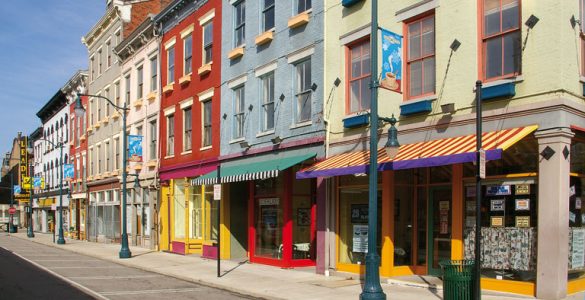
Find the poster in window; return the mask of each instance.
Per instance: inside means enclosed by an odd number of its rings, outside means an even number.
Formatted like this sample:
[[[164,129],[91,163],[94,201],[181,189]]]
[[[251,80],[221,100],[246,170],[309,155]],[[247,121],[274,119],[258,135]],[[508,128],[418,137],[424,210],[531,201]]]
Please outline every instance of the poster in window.
[[[503,227],[504,223],[504,217],[500,216],[492,216],[490,219],[491,228],[492,227]]]
[[[466,219],[466,227],[474,227],[476,224],[476,217],[474,216],[468,216]]]
[[[528,216],[516,216],[515,221],[515,226],[521,228],[529,228],[530,226],[530,217]]]
[[[486,195],[489,196],[511,195],[511,189],[510,185],[494,185],[490,186],[486,186]]]
[[[298,208],[297,213],[297,222],[298,226],[309,226],[311,223],[310,212],[311,212],[310,208]]]
[[[466,188],[466,197],[476,197],[476,187],[471,187],[471,186]]]
[[[353,227],[353,242],[352,244],[353,252],[356,252],[367,253],[368,243],[368,226],[366,225],[360,225],[354,224]]]
[[[469,212],[474,212],[476,209],[476,201],[467,201],[466,204],[466,211]]]
[[[571,269],[576,269],[585,267],[585,229],[573,229],[572,240],[571,263]]]
[[[352,204],[351,207],[351,222],[354,223],[367,223],[368,221],[368,205],[366,204]]]
[[[581,209],[582,203],[581,198],[579,197],[577,197],[575,201],[575,209]]]
[[[518,195],[529,195],[530,193],[530,185],[528,184],[520,184],[515,186],[515,194]]]
[[[569,216],[570,222],[575,223],[576,221],[576,214],[572,212],[569,212]]]
[[[490,211],[494,212],[495,211],[505,211],[505,199],[492,199],[490,203],[491,203],[490,207]]]
[[[276,206],[263,206],[265,207],[261,207],[261,219],[263,227],[267,230],[272,231],[277,229],[277,217],[278,211]]]
[[[530,210],[530,200],[528,199],[516,199],[515,202],[515,210],[518,211],[526,211]]]
[[[576,194],[576,190],[574,185],[572,186],[570,186],[570,191],[569,189],[570,195],[570,197],[575,195]]]

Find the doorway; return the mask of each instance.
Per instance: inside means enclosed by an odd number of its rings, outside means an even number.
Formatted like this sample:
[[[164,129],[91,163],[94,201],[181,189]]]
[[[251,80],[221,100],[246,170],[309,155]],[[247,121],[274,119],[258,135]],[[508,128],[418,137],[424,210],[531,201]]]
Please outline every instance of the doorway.
[[[438,276],[442,274],[439,263],[444,260],[449,260],[451,257],[451,251],[452,215],[451,211],[452,207],[452,202],[451,200],[452,194],[450,186],[429,187],[428,208],[428,222],[427,235],[428,255],[427,259],[428,263],[428,274]]]

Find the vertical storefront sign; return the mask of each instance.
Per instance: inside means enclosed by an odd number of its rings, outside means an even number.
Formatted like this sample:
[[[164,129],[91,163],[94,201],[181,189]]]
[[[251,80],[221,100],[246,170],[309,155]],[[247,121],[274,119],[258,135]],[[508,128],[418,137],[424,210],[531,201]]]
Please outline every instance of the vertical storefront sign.
[[[24,181],[24,177],[28,177],[29,176],[28,159],[28,154],[27,150],[28,142],[28,137],[26,136],[22,136],[24,137],[21,137],[19,142],[20,157],[20,163],[19,167],[20,171],[20,182],[23,183]]]
[[[357,224],[353,224],[353,240],[352,238],[353,246],[353,252],[367,253],[368,243],[368,225]]]
[[[142,136],[134,135],[129,135],[128,138],[128,161],[133,162],[141,162],[143,157],[142,150]]]
[[[380,84],[381,87],[397,92],[401,92],[402,64],[402,36],[384,29],[381,30],[382,50],[382,74]]]

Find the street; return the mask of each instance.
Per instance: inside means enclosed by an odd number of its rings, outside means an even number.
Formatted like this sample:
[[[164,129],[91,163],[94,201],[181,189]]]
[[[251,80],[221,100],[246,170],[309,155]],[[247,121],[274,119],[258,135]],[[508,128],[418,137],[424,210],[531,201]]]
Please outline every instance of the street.
[[[7,299],[159,299],[170,296],[175,300],[186,299],[253,299],[249,297],[173,278],[124,266],[114,263],[16,238],[3,233],[0,236],[0,299]]]

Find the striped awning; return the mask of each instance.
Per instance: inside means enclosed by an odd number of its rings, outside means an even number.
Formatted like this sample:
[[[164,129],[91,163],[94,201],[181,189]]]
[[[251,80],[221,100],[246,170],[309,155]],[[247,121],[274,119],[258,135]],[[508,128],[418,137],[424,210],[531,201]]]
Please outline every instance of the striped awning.
[[[383,148],[378,149],[378,171],[407,169],[445,165],[476,161],[476,134],[469,135],[401,145],[398,154],[394,160],[390,159]],[[296,177],[298,179],[368,173],[369,163],[369,150],[345,153],[333,156],[297,172]],[[486,160],[500,159],[502,152],[537,129],[537,125],[528,126],[482,133],[482,147],[486,152]]]
[[[230,165],[222,163],[220,170],[221,179],[221,183],[225,183],[255,180],[259,180],[278,177],[280,172],[304,161],[315,157],[316,153],[313,152],[305,154],[292,156],[284,156],[277,159],[268,159],[252,163],[244,164],[232,164]],[[191,185],[208,185],[217,183],[217,171],[214,171],[197,178],[191,180]]]

